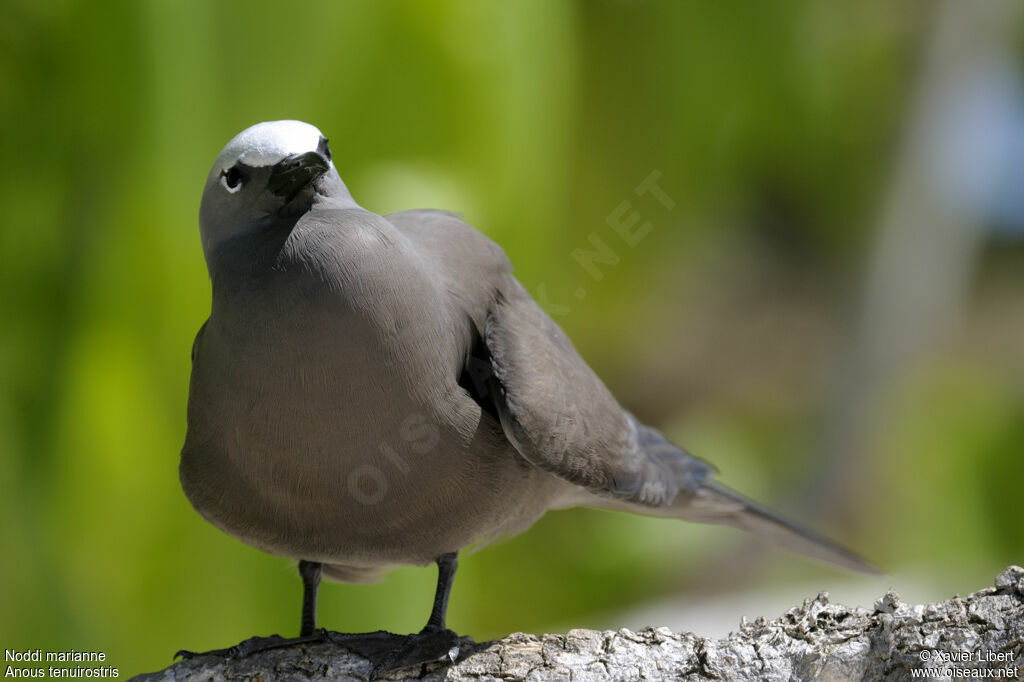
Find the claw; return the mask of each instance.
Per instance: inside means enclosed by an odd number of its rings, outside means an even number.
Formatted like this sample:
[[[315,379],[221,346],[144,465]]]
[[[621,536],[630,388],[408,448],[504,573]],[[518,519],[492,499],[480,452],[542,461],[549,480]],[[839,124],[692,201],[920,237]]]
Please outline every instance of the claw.
[[[460,637],[449,629],[426,628],[421,632],[405,636],[379,631],[368,633],[339,633],[320,628],[308,635],[291,638],[285,638],[278,635],[251,637],[231,647],[200,652],[182,649],[175,653],[174,658],[190,659],[202,656],[215,656],[235,660],[247,657],[255,653],[302,644],[328,642],[345,647],[376,663],[369,674],[370,681],[393,671],[424,664],[442,662],[454,665],[461,652]]]
[[[389,652],[371,671],[369,679],[374,680],[380,675],[415,666],[443,661],[453,663],[457,661],[460,651],[459,636],[449,629],[425,630],[418,633],[409,635],[402,646]]]
[[[327,631],[319,629],[310,635],[291,638],[285,638],[275,634],[268,636],[257,636],[251,637],[231,647],[200,652],[195,652],[183,649],[175,653],[174,658],[181,657],[186,660],[202,656],[210,656],[223,657],[229,660],[235,660],[247,657],[258,652],[302,644],[328,641]]]

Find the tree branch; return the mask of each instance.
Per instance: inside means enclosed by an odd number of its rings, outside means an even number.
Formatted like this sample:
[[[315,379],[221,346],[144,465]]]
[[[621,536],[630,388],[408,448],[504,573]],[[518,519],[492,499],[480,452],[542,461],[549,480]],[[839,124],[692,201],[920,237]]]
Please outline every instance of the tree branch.
[[[1024,673],[1024,569],[1012,565],[997,577],[995,587],[937,604],[905,605],[893,591],[880,598],[872,611],[830,603],[825,593],[785,612],[779,619],[745,622],[725,639],[713,639],[657,628],[611,631],[573,630],[563,635],[514,634],[500,640],[477,644],[466,638],[458,664],[399,671],[383,679],[404,680],[614,680],[667,679],[700,682],[707,680],[910,680],[916,670],[937,669],[916,679],[956,679],[986,677],[1018,680]],[[362,656],[332,644],[315,644],[263,652],[238,661],[204,657],[178,662],[162,671],[133,678],[142,682],[197,680],[366,680],[373,663]]]

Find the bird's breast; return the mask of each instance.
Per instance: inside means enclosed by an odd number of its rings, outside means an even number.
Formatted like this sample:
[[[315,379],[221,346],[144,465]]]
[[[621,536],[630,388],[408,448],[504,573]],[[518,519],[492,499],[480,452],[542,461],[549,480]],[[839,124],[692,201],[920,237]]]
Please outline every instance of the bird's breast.
[[[339,311],[327,322],[293,314],[250,326],[250,334],[241,337],[212,318],[197,347],[190,390],[189,428],[181,464],[182,484],[199,513],[223,530],[267,551],[300,558],[344,561],[350,564],[422,563],[538,516],[547,506],[548,489],[529,485],[536,473],[521,461],[504,438],[499,425],[488,418],[457,384],[455,374],[437,371],[442,365],[427,346],[396,349],[352,312]]]

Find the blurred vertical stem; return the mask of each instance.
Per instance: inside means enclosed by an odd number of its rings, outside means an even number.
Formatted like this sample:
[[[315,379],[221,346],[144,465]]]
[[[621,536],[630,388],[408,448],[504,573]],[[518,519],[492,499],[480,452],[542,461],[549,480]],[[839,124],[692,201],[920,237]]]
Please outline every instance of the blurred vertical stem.
[[[1015,35],[1024,6],[1014,0],[973,3],[946,0],[934,6],[931,29],[926,41],[917,88],[909,104],[902,147],[897,153],[892,179],[880,211],[874,244],[867,265],[858,318],[834,396],[814,485],[807,486],[819,508],[827,506],[839,517],[854,510],[880,461],[873,454],[888,406],[881,397],[891,395],[910,369],[940,347],[960,319],[984,235],[980,217],[942,180],[940,164],[950,158],[951,106],[972,92],[967,86],[990,73],[992,67],[1013,58]]]

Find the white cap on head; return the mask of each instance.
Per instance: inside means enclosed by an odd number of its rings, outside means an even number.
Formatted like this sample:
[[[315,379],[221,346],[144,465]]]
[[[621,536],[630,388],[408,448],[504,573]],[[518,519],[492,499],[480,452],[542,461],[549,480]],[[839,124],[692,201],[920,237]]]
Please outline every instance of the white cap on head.
[[[323,134],[314,126],[298,120],[281,120],[258,123],[244,130],[232,139],[224,148],[214,164],[214,173],[219,173],[228,169],[239,161],[250,167],[262,167],[274,165],[288,156],[317,150]]]

